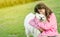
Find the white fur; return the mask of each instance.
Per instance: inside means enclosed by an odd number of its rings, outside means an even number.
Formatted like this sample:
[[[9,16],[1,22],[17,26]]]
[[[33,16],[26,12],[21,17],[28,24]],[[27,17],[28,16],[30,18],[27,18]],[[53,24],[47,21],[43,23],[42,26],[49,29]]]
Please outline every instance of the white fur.
[[[46,21],[46,19],[45,15],[36,13],[36,15],[35,16],[40,20],[44,22]],[[42,19],[41,20],[41,18],[42,18]]]
[[[38,36],[40,32],[40,31],[35,28],[29,24],[29,21],[35,17],[36,16],[32,13],[30,13],[25,17],[24,24],[26,35],[27,37],[31,37],[30,36],[31,33],[33,37],[38,37]]]

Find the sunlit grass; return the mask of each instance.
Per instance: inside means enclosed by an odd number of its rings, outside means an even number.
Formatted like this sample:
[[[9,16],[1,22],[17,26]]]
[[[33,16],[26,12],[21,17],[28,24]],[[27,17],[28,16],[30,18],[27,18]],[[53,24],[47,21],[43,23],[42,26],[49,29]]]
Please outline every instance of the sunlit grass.
[[[25,4],[30,2],[39,1],[37,0],[0,0],[0,8],[3,8],[13,6],[21,4]]]

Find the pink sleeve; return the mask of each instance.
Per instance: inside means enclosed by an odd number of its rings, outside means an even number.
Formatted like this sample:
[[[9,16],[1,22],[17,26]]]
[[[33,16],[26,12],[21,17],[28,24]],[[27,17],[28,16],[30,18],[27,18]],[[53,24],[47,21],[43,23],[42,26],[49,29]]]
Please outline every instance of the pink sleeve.
[[[38,29],[40,28],[36,23],[34,19],[33,19],[29,21],[29,24]]]
[[[53,29],[57,29],[57,25],[56,18],[53,12],[50,17],[50,22],[46,21],[45,23],[41,22],[39,22],[41,23],[37,22],[40,27],[46,30],[53,28]]]

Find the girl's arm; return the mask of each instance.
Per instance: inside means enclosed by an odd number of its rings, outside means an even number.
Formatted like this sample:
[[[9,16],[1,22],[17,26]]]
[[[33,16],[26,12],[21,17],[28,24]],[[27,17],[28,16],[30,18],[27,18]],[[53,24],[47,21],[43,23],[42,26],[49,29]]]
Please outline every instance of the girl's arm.
[[[38,24],[37,26],[37,24],[33,18],[32,20],[30,20],[29,24],[36,28],[41,32],[45,31],[43,30],[45,29],[40,28]]]

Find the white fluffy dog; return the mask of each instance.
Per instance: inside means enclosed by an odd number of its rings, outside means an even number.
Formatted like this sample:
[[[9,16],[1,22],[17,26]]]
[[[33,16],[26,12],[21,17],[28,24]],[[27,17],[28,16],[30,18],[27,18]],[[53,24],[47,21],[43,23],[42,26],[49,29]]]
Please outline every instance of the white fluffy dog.
[[[33,14],[34,13],[30,13],[25,17],[24,24],[26,35],[28,37],[30,37],[30,33],[33,37],[38,37],[38,36],[40,32],[40,31],[29,24],[29,21],[35,17],[36,16],[39,20],[44,21],[45,21],[46,18],[45,17],[43,14],[37,14],[39,13]]]

